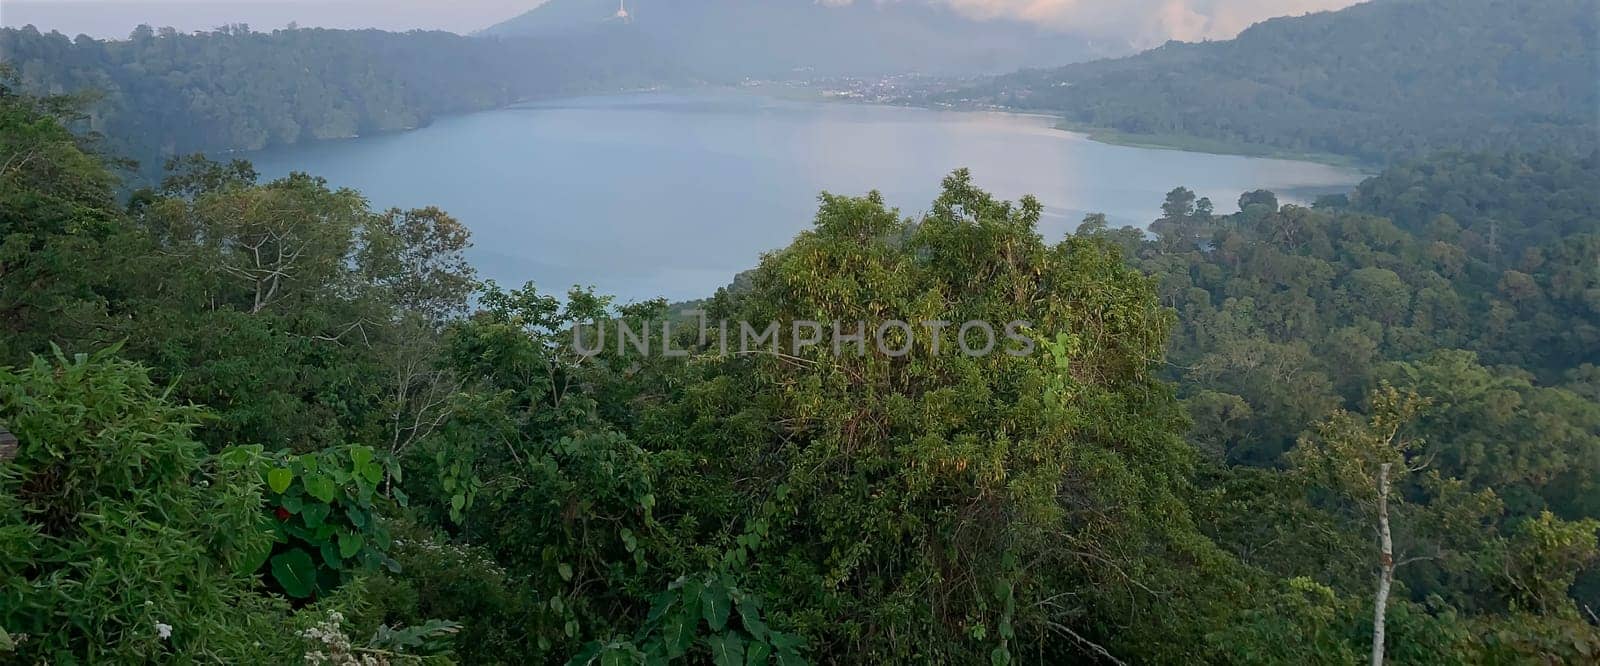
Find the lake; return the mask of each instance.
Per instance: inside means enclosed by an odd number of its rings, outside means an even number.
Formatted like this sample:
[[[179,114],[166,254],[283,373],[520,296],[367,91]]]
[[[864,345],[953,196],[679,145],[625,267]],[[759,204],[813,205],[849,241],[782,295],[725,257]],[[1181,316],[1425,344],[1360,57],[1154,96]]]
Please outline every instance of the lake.
[[[360,189],[376,207],[439,206],[461,220],[475,235],[471,258],[483,276],[514,287],[533,280],[544,291],[563,292],[573,284],[590,285],[626,301],[662,296],[676,301],[707,296],[811,225],[819,191],[859,195],[875,188],[907,216],[928,209],[943,176],[960,167],[970,168],[978,185],[1007,199],[1034,193],[1047,207],[1040,231],[1047,240],[1058,239],[1090,212],[1106,213],[1114,225],[1145,226],[1157,216],[1166,191],[1182,185],[1214,200],[1218,212],[1233,212],[1240,192],[1273,189],[1285,201],[1305,201],[1322,192],[1344,191],[1362,177],[1357,171],[1311,163],[1106,145],[1057,129],[1048,117],[783,100],[738,92],[710,92],[650,93],[566,99],[448,118],[416,131],[289,147],[247,155],[268,178],[299,170],[325,177],[333,185]]]

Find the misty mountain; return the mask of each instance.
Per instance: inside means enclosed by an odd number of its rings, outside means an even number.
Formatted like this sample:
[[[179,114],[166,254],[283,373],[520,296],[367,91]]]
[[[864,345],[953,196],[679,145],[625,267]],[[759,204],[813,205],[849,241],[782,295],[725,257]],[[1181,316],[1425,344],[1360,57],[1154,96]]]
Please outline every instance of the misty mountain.
[[[1024,67],[1053,66],[1117,53],[1087,40],[1011,20],[976,20],[929,2],[858,2],[845,6],[828,6],[809,0],[628,0],[629,21],[617,21],[618,0],[552,0],[528,12],[481,32],[488,36],[565,36],[623,31],[675,59],[678,64],[710,80],[782,76],[797,72],[825,75],[860,75],[893,73],[964,74],[1000,73]]]
[[[940,100],[986,103],[1061,114],[1073,122],[1134,135],[1158,137],[1198,137],[1231,145],[1347,155],[1373,162],[1445,149],[1595,148],[1597,140],[1596,32],[1600,19],[1591,0],[1376,0],[1339,11],[1268,20],[1249,28],[1233,40],[1195,44],[1174,42],[1136,56],[1012,74],[944,96]]]

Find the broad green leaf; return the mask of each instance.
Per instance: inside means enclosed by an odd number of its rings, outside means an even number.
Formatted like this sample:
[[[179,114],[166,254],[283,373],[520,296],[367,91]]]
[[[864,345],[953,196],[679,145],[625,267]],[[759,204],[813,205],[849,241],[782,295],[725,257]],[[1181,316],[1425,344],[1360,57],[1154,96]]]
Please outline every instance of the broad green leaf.
[[[701,606],[702,614],[712,631],[722,631],[726,626],[731,607],[730,589],[720,581],[716,581],[702,590],[701,598],[702,602]]]
[[[719,666],[745,666],[744,642],[740,635],[734,632],[729,632],[723,635],[708,637],[707,642],[712,651],[713,662]]]
[[[369,522],[369,516],[367,512],[356,506],[348,504],[345,508],[345,513],[352,525],[359,529],[363,530],[367,529]]]
[[[307,474],[303,480],[303,484],[308,494],[325,503],[331,503],[335,496],[336,489],[332,480],[324,474]]]
[[[769,640],[776,652],[778,666],[806,666],[807,662],[797,651],[805,644],[803,639],[798,636],[790,635],[775,631],[770,631]]]
[[[319,552],[326,566],[331,567],[340,567],[342,563],[342,559],[339,554],[336,544],[332,540],[324,541],[319,544]]]
[[[746,657],[745,666],[766,666],[769,662],[772,650],[767,644],[759,642],[752,642],[748,645]]]
[[[564,581],[570,581],[573,577],[573,571],[570,565],[566,563],[560,563],[558,566],[558,573]]]
[[[351,458],[354,464],[353,467],[358,470],[370,464],[373,459],[373,448],[365,446],[355,446],[350,449]]]
[[[303,506],[300,514],[307,527],[314,528],[319,528],[324,522],[330,512],[330,508],[327,504],[319,503],[311,503]]]
[[[631,656],[623,651],[615,649],[610,649],[601,654],[600,660],[600,666],[631,666],[633,662]]]
[[[271,558],[271,571],[273,578],[288,595],[297,598],[308,598],[312,596],[315,586],[316,567],[310,555],[297,548],[279,554]]]
[[[595,659],[604,648],[599,642],[591,642],[578,652],[574,653],[567,663],[567,666],[585,666],[593,662]]]
[[[342,531],[338,534],[339,552],[342,558],[349,558],[360,552],[365,542],[364,538],[361,534],[352,532]]]
[[[284,468],[275,468],[268,472],[267,479],[269,488],[275,493],[282,494],[288,489],[294,478],[294,474],[292,470]]]
[[[779,631],[774,630],[770,632],[769,642],[776,648],[781,651],[797,648],[803,645],[803,640],[797,636],[790,635]]]
[[[759,641],[767,640],[768,629],[760,616],[759,608],[753,598],[748,596],[739,602],[738,609],[743,626],[746,632]]]
[[[675,603],[678,599],[678,594],[672,591],[668,591],[657,594],[653,601],[652,608],[646,620],[646,624],[653,624],[659,620]]]
[[[685,611],[687,612],[691,622],[698,622],[701,615],[702,594],[704,589],[704,584],[702,580],[696,577],[686,579],[682,591]]]
[[[692,643],[695,629],[699,619],[696,615],[691,615],[687,608],[680,608],[675,612],[669,613],[663,625],[662,634],[668,657],[674,659],[684,655],[688,647]]]

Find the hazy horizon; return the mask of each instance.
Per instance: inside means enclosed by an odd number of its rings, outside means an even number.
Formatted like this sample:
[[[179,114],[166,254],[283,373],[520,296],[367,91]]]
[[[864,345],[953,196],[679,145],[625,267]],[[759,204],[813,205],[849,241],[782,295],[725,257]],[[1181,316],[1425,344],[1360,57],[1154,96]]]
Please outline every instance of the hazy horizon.
[[[43,32],[58,31],[73,37],[82,33],[98,39],[123,39],[139,24],[190,31],[213,29],[228,24],[248,23],[253,29],[268,31],[296,22],[299,26],[350,29],[372,28],[392,31],[439,30],[467,34],[509,19],[542,4],[543,0],[460,0],[450,3],[427,0],[9,0],[0,6],[0,27],[34,26]],[[1010,18],[1147,47],[1173,38],[1189,41],[1231,38],[1248,25],[1269,18],[1356,5],[1356,0],[930,0],[948,4],[976,18]],[[829,4],[847,4],[853,0],[817,0]]]

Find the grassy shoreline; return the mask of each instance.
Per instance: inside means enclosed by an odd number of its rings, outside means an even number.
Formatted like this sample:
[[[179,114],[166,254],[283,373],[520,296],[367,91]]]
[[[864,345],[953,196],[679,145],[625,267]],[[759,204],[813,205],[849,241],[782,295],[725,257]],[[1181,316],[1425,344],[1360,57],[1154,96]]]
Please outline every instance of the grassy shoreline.
[[[1137,148],[1172,150],[1199,153],[1302,161],[1355,170],[1367,175],[1376,174],[1382,167],[1346,155],[1292,150],[1267,145],[1240,143],[1181,134],[1136,134],[1069,120],[1059,115],[1043,111],[995,107],[971,108],[937,106],[924,103],[886,103],[890,106],[904,106],[938,111],[995,112],[1051,119],[1056,129],[1083,135],[1090,140],[1105,144]],[[866,104],[876,103],[829,97],[816,88],[801,86],[764,85],[743,89],[774,98],[796,101]]]
[[[1081,134],[1093,141],[1113,145],[1142,148],[1175,150],[1200,153],[1304,161],[1357,170],[1363,173],[1376,173],[1376,166],[1345,155],[1291,150],[1267,145],[1239,143],[1188,135],[1168,134],[1134,134],[1072,121],[1057,117],[1055,129]]]

